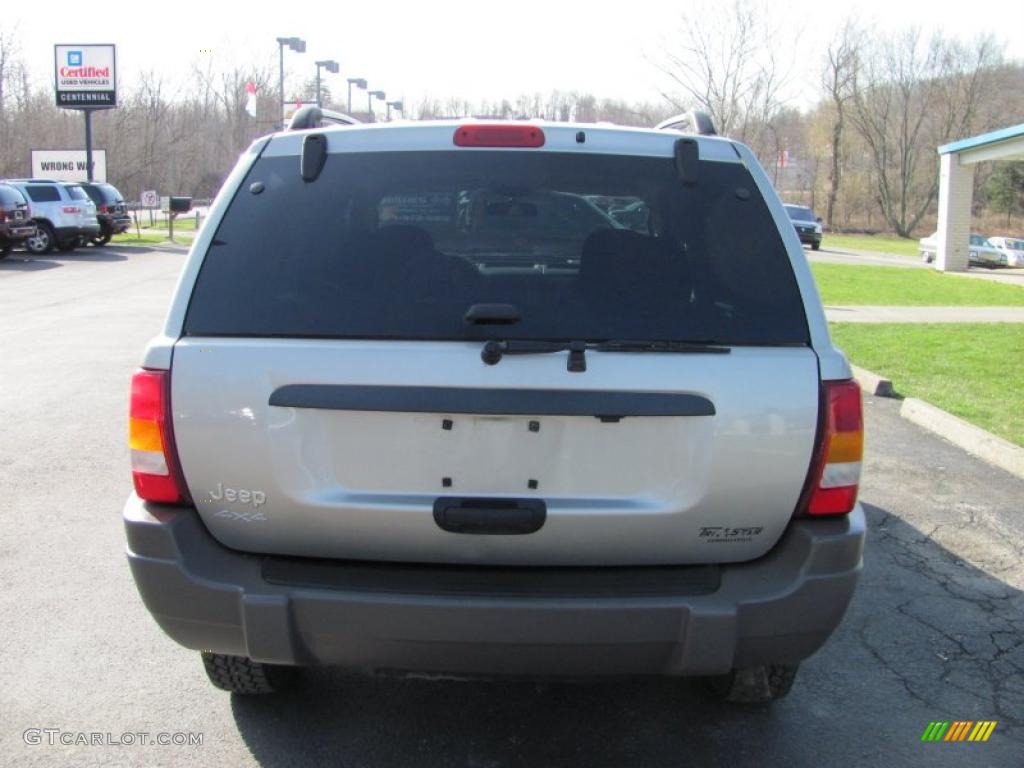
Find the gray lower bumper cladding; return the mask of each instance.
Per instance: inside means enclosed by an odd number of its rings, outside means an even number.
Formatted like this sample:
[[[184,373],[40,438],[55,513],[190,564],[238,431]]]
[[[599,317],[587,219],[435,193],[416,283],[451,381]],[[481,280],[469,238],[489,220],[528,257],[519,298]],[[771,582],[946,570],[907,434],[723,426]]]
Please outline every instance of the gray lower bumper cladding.
[[[130,567],[144,602],[164,631],[184,647],[248,657],[261,662],[295,665],[336,665],[364,671],[408,671],[476,675],[715,675],[736,667],[768,663],[796,663],[817,651],[840,622],[853,593],[862,564],[865,518],[859,504],[847,518],[795,521],[768,555],[749,563],[691,567],[498,569],[277,558],[227,549],[211,536],[193,509],[147,504],[132,496],[124,509]]]

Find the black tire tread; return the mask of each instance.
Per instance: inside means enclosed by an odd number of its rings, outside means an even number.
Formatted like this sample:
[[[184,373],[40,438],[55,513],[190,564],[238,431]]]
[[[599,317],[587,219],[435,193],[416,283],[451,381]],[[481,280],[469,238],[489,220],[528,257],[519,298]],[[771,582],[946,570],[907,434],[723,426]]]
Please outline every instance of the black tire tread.
[[[286,685],[294,671],[288,668],[265,664],[243,657],[207,652],[201,652],[205,670],[210,681],[215,687],[234,693],[249,695],[264,694],[276,692]]]
[[[798,665],[779,665],[775,664],[743,669],[735,669],[724,675],[711,678],[711,687],[720,698],[728,702],[754,704],[772,702],[783,698],[791,691],[798,669]]]

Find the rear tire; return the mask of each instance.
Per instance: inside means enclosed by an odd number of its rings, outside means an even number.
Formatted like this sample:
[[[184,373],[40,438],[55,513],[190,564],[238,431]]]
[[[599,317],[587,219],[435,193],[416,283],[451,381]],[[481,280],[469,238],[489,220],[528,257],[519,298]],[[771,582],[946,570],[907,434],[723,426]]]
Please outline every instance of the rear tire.
[[[103,227],[99,234],[91,238],[91,243],[95,246],[103,246],[110,242],[112,234],[109,228]]]
[[[811,247],[813,251],[817,251],[820,250],[820,243],[813,243],[812,242]]]
[[[249,695],[274,693],[286,687],[295,677],[295,669],[291,667],[265,664],[243,657],[207,652],[201,653],[205,670],[210,681],[215,687],[234,693]]]
[[[749,668],[733,669],[727,674],[710,678],[708,682],[715,695],[725,701],[733,703],[768,703],[783,698],[790,692],[800,665],[764,665]]]
[[[0,259],[7,257],[12,251],[13,247],[13,243],[5,240],[0,242]]]
[[[25,242],[26,248],[32,255],[44,255],[52,251],[55,244],[55,237],[52,227],[47,223],[43,222],[37,224],[36,234],[27,238]]]

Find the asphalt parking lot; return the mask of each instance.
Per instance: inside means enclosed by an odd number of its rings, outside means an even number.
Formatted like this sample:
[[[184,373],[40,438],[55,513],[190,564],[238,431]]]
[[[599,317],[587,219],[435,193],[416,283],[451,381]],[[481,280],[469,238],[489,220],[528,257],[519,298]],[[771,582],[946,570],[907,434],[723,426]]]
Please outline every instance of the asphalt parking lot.
[[[804,664],[791,696],[774,707],[732,708],[711,702],[693,681],[647,680],[594,684],[511,682],[491,683],[353,678],[333,670],[305,674],[297,688],[278,698],[234,698],[208,685],[197,654],[180,648],[164,637],[139,601],[125,561],[120,509],[130,487],[126,433],[127,384],[147,339],[159,330],[183,251],[118,246],[31,259],[19,253],[0,263],[0,637],[0,765],[160,765],[527,766],[1021,766],[1024,755],[1024,483],[899,419],[897,401],[866,399],[868,454],[862,495],[871,522],[864,577],[844,624],[822,651]],[[199,733],[202,745],[98,744],[25,743],[27,729],[98,733],[108,743],[132,734]],[[921,743],[921,734],[933,720],[999,721],[987,743]]]

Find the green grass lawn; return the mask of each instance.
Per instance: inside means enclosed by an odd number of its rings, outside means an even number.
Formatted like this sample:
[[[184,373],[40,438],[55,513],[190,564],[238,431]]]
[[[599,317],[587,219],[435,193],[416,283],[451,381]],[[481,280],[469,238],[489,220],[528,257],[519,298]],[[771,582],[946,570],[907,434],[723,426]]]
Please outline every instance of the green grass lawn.
[[[853,235],[833,234],[825,233],[821,246],[827,249],[848,249],[888,253],[896,255],[918,257],[919,255],[917,239],[907,239],[889,235]]]
[[[838,323],[831,326],[833,341],[844,350],[853,363],[891,379],[899,395],[922,399],[1019,445],[1024,446],[1024,398],[1020,386],[1024,379],[1024,324],[846,324]]]
[[[893,267],[882,267],[821,263],[810,264],[825,305],[935,306],[1024,306],[1024,288],[985,280],[941,273],[931,270]]]
[[[166,233],[162,234],[144,231],[139,237],[132,231],[122,234],[116,235],[112,238],[111,243],[116,244],[140,244],[144,245],[153,244],[158,244],[168,242]]]
[[[194,215],[186,214],[176,219],[174,225],[175,231],[182,230],[194,231],[197,229]],[[166,219],[161,218],[155,220],[152,229],[166,231],[168,228],[168,223]],[[148,221],[148,216],[142,216],[140,219],[140,225],[144,231],[149,228]]]

